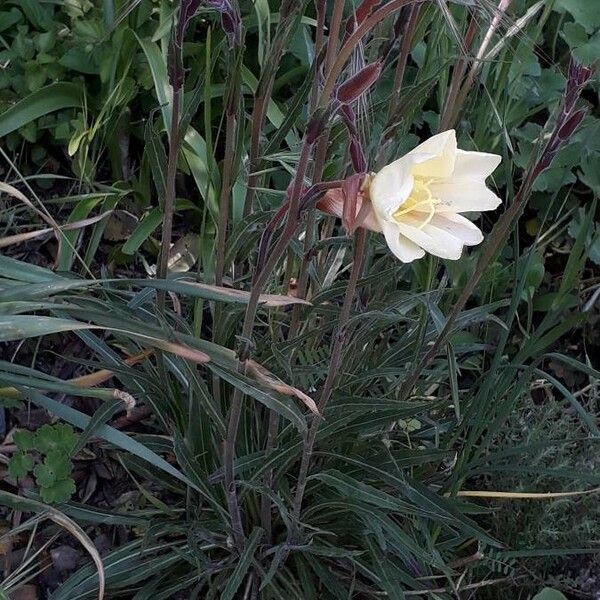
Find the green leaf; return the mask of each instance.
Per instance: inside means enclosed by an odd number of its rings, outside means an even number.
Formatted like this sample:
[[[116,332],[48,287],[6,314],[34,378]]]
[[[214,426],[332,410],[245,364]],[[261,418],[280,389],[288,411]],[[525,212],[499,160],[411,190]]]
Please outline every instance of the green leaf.
[[[72,465],[68,458],[68,456],[58,450],[53,450],[48,453],[43,462],[35,466],[33,471],[39,486],[46,487],[53,485],[57,481],[68,478],[71,472]]]
[[[10,11],[4,11],[0,12],[0,33],[12,27],[19,22],[22,18],[22,14],[17,8],[13,7]]]
[[[58,423],[54,425],[45,424],[35,433],[35,448],[40,452],[44,454],[48,454],[52,452],[58,451],[68,455],[73,451],[77,443],[77,437],[71,425]]]
[[[186,474],[196,485],[196,489],[200,490],[200,494],[208,501],[215,510],[223,516],[227,513],[222,506],[217,502],[211,489],[206,480],[206,475],[201,472],[199,467],[199,463],[191,453],[182,437],[176,431],[174,442],[174,451],[179,463]]]
[[[70,479],[58,480],[48,486],[40,487],[40,496],[44,502],[53,503],[63,503],[68,501],[76,491],[76,487],[74,481]]]
[[[45,87],[24,98],[0,115],[0,138],[4,137],[10,133],[43,116],[55,111],[67,108],[82,107],[82,87],[72,83],[58,82]]]
[[[223,379],[257,400],[289,421],[301,432],[307,430],[306,420],[294,402],[288,397],[271,392],[267,392],[256,386],[252,380],[240,373],[233,373],[219,367],[213,362],[207,364],[208,366]]]
[[[356,500],[389,511],[399,512],[407,514],[427,514],[412,506],[377,488],[355,479],[335,470],[329,470],[312,475],[309,479],[321,481],[327,485],[333,487],[339,491],[346,500]]]
[[[121,249],[124,254],[134,254],[147,239],[148,239],[161,223],[163,219],[163,213],[161,207],[156,207],[144,216],[144,217],[138,224],[133,232]]]
[[[532,600],[567,600],[567,598],[559,591],[555,589],[551,588],[544,588],[543,590],[534,596]]]
[[[26,283],[40,283],[65,279],[48,269],[21,261],[0,254],[0,275],[5,278]]]
[[[107,425],[100,425],[96,431],[96,435],[119,448],[138,457],[195,489],[198,489],[189,479],[169,463],[148,448],[131,437]],[[20,388],[21,392],[33,402],[60,418],[81,429],[85,429],[90,421],[90,417],[72,408],[28,388]]]
[[[34,464],[32,457],[20,451],[13,454],[8,463],[8,474],[18,482],[22,481],[33,468]]]
[[[255,528],[246,543],[239,559],[233,572],[229,578],[226,586],[221,596],[221,600],[233,600],[255,556],[256,551],[260,543],[263,533],[262,528]]]
[[[82,228],[63,232],[63,239],[60,247],[60,251],[58,261],[58,271],[68,271],[72,268],[76,242],[82,232]],[[94,208],[106,198],[106,194],[96,194],[83,197],[74,208],[68,218],[66,223],[71,223],[86,219]]]
[[[25,430],[19,430],[14,432],[13,439],[16,445],[20,450],[24,451],[34,449],[36,446],[36,438],[35,433]]]
[[[588,0],[559,0],[554,8],[559,9],[566,10],[572,15],[576,22],[584,27],[590,33],[600,26],[600,11],[596,2]]]
[[[0,342],[20,340],[33,337],[37,337],[67,331],[73,331],[81,329],[91,329],[95,327],[72,320],[52,317],[40,316],[20,315],[18,316],[0,316]]]
[[[591,65],[597,60],[600,55],[600,31],[589,37],[586,32],[586,28],[582,25],[578,23],[566,23],[564,27],[562,36],[570,47],[574,57],[578,62],[584,65]]]
[[[105,402],[95,411],[88,424],[80,435],[78,440],[73,449],[74,454],[80,451],[85,445],[90,438],[96,431],[99,426],[106,423],[114,414],[122,409],[123,405],[121,400],[114,399]]]

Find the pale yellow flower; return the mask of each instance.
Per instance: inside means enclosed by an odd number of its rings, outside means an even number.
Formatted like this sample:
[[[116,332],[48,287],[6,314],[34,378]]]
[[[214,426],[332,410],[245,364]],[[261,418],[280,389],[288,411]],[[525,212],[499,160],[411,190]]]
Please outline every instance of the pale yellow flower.
[[[484,183],[500,163],[502,157],[492,154],[458,150],[454,129],[432,137],[401,158],[366,178],[358,192],[351,184],[330,190],[317,204],[321,210],[343,218],[345,226],[350,231],[358,226],[383,233],[388,246],[397,258],[404,262],[410,262],[424,256],[426,252],[443,258],[455,260],[460,258],[464,246],[478,245],[483,239],[483,234],[475,224],[460,214],[466,212],[479,212],[497,209],[501,201]]]
[[[426,252],[443,258],[455,260],[460,258],[463,247],[479,244],[484,236],[477,226],[459,213],[495,210],[502,201],[484,183],[500,163],[502,157],[492,154],[458,150],[454,129],[432,137],[398,160],[385,167],[373,176],[368,184],[367,193],[372,205],[374,215],[391,251],[403,262],[410,262],[424,256]]]

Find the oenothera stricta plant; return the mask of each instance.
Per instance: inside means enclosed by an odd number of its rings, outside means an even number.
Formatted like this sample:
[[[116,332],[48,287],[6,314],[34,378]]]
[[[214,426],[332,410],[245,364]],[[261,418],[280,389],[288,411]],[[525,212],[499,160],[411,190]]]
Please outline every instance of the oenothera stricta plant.
[[[345,331],[361,271],[365,245],[366,229],[382,232],[391,251],[404,263],[424,257],[426,252],[448,259],[459,259],[464,245],[474,245],[483,241],[483,234],[474,224],[459,213],[493,210],[501,203],[500,199],[485,186],[485,180],[500,163],[500,157],[493,154],[458,150],[454,129],[430,138],[405,156],[385,167],[375,174],[364,177],[352,177],[339,188],[332,189],[316,204],[320,209],[343,218],[347,229],[356,230],[353,263],[340,318],[339,328],[334,338],[328,374],[318,404],[319,411],[324,411],[335,387],[345,339]],[[294,523],[298,523],[312,454],[320,421],[314,418],[305,441],[293,509]]]
[[[376,81],[370,69],[363,76],[366,81],[365,86],[355,80],[350,87],[342,90],[342,100],[336,99],[332,102],[332,96],[345,65],[363,38],[381,21],[398,10],[420,0],[392,0],[368,16],[368,11],[361,22],[356,22],[354,32],[346,39],[331,66],[321,90],[317,92],[319,100],[303,137],[296,173],[289,188],[285,212],[285,224],[278,240],[269,251],[266,259],[256,270],[252,282],[251,296],[247,306],[242,327],[241,344],[238,351],[240,373],[245,373],[251,348],[250,341],[254,328],[259,296],[271,273],[288,248],[300,224],[304,183],[314,145],[327,128],[329,120],[337,113],[339,108],[367,90]],[[242,410],[243,391],[236,387],[232,397],[223,454],[225,488],[235,544],[241,547],[245,538],[235,479],[235,447]],[[321,404],[325,405],[333,387],[334,376],[326,378],[325,390],[330,389],[327,393],[321,393]],[[340,322],[341,329],[349,317],[351,300]],[[355,285],[358,278],[358,266],[355,261]],[[277,216],[277,223],[284,216],[281,211]],[[348,297],[352,298],[354,291],[349,289]],[[267,239],[273,232],[267,228]]]

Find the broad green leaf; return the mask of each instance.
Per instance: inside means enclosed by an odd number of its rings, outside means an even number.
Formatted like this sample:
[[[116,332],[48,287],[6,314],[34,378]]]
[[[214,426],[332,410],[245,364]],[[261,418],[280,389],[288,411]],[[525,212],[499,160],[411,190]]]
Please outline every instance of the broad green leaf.
[[[29,454],[19,451],[20,452],[15,452],[8,462],[8,474],[18,482],[22,481],[34,467],[34,463],[32,458]]]
[[[596,3],[585,0],[558,0],[555,6],[558,9],[567,10],[573,17],[577,23],[585,27],[586,31],[590,32],[594,31],[595,28],[600,27],[600,12]]]
[[[39,90],[24,98],[0,115],[0,138],[47,114],[66,108],[78,108],[82,106],[83,91],[81,87],[73,83],[59,82],[50,85]]]
[[[534,596],[532,600],[567,600],[566,596],[559,591],[555,589],[547,587]]]

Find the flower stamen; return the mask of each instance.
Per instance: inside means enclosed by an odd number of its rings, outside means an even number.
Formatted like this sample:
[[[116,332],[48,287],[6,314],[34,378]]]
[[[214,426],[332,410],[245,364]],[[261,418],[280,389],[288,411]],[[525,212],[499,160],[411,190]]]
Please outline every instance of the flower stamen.
[[[431,222],[435,214],[435,209],[436,205],[440,204],[441,200],[433,197],[429,187],[433,180],[415,177],[413,188],[409,196],[406,200],[392,215],[397,222],[401,222],[404,215],[416,212],[427,214],[423,220],[417,227],[422,229]]]

